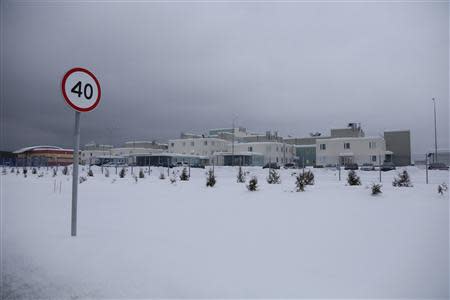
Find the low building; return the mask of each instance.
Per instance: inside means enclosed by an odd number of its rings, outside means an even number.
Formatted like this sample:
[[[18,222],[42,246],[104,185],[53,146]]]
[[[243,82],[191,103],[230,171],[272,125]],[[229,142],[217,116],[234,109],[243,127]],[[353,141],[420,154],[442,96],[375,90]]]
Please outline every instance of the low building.
[[[192,167],[202,167],[206,166],[209,162],[209,157],[205,156],[190,155],[174,153],[154,153],[145,155],[139,154],[134,156],[134,160],[137,166],[149,166],[170,167],[174,167],[179,166],[188,165]]]
[[[270,162],[281,164],[289,163],[293,163],[295,158],[295,146],[284,143],[278,142],[250,142],[248,143],[234,143],[234,154],[239,156],[239,153],[255,153],[258,155],[262,155],[263,159],[262,164],[266,164]],[[232,152],[232,145],[228,145],[228,152]]]
[[[316,143],[316,166],[343,165],[354,163],[361,165],[365,163],[370,163],[376,165],[385,161],[391,161],[393,152],[387,151],[384,139],[381,137],[347,137],[345,138],[333,138],[317,140]]]
[[[65,149],[60,147],[54,146],[32,146],[17,150],[13,152],[17,156],[16,163],[17,166],[61,166],[68,165],[73,163],[73,149]]]
[[[203,156],[212,159],[216,152],[223,152],[228,150],[229,141],[216,138],[206,137],[204,138],[193,138],[177,139],[169,140],[168,151],[170,153],[176,153],[184,155]]]
[[[443,163],[447,165],[448,167],[450,164],[450,150],[448,149],[438,149],[437,152],[437,157],[434,149],[430,149],[427,153],[427,155],[429,158],[429,163],[436,162]]]
[[[264,155],[260,153],[252,152],[239,152],[234,154],[231,152],[215,152],[214,165],[229,166],[264,166]],[[235,161],[233,163],[233,156]]]

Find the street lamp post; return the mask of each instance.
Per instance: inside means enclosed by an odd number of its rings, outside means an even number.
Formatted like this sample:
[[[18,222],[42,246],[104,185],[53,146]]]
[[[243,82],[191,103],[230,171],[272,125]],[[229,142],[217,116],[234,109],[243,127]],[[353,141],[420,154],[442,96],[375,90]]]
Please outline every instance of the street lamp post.
[[[433,162],[437,162],[437,131],[436,114],[436,103],[435,98],[432,98],[433,103],[434,107],[434,118],[435,140],[435,154],[433,158]]]
[[[237,117],[236,115],[233,119],[232,126],[232,132],[233,130],[232,135],[232,158],[231,165],[234,166],[234,151],[235,135],[235,122],[237,118]]]

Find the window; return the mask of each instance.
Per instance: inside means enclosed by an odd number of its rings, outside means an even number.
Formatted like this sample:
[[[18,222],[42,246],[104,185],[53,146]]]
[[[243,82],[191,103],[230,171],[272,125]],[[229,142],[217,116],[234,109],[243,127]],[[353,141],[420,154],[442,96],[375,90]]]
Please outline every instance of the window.
[[[174,143],[172,141],[171,146],[172,147],[174,147]]]
[[[375,155],[373,155],[372,158],[372,162],[376,162],[377,159]]]
[[[326,150],[326,144],[320,144],[320,150]]]
[[[253,148],[252,147],[248,147],[248,151],[251,152],[252,152]]]
[[[350,149],[350,143],[344,143],[344,149]]]
[[[372,149],[376,148],[376,142],[372,141],[373,142],[369,142],[369,148]]]

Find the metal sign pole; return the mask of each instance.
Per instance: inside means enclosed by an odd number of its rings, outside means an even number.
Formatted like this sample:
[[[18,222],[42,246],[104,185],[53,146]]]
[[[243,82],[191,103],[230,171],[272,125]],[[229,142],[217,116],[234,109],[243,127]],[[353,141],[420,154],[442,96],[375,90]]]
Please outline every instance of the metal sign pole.
[[[381,166],[381,153],[379,156],[379,181],[381,184],[382,180],[382,175],[381,171],[382,173]]]
[[[73,174],[72,183],[72,202],[71,223],[71,235],[76,237],[77,229],[77,207],[78,185],[78,175],[79,155],[80,133],[80,112],[76,111],[75,114],[74,142],[73,163],[73,169],[72,176]]]

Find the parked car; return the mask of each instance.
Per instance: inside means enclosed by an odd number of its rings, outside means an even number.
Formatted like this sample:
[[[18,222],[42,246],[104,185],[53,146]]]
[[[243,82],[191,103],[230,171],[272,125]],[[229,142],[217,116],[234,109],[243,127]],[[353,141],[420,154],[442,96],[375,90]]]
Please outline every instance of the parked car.
[[[285,169],[295,169],[295,167],[296,167],[294,163],[286,163],[284,166]]]
[[[375,169],[374,165],[370,163],[366,163],[362,164],[362,165],[360,169],[363,171],[374,171]]]
[[[262,167],[263,169],[267,168],[276,169],[280,169],[280,167],[277,163],[273,162],[272,163],[268,163]]]
[[[435,162],[437,163],[431,163],[428,167],[429,170],[449,170],[449,166],[448,166],[443,163]]]
[[[186,162],[176,162],[176,165],[174,166],[179,167],[187,167],[190,165]]]
[[[389,171],[394,170],[396,169],[395,165],[391,162],[384,162],[381,166],[381,171]]]
[[[344,170],[358,170],[359,166],[358,168],[358,164],[354,163],[348,163],[350,164],[346,164],[344,168]]]
[[[101,166],[105,167],[128,167],[128,164],[122,163],[106,163]]]

